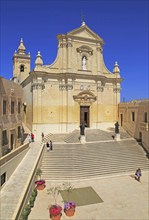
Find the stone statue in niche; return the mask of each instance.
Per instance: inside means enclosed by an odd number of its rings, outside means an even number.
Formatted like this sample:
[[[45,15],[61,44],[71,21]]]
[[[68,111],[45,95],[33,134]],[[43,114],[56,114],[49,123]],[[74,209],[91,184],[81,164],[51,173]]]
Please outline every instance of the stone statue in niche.
[[[82,69],[84,70],[88,69],[86,67],[86,62],[87,60],[85,56],[84,56],[82,60]]]

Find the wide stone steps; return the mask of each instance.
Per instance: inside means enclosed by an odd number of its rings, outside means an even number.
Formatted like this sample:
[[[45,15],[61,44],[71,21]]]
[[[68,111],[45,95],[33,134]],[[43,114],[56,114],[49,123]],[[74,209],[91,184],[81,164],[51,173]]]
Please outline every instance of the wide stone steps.
[[[79,143],[80,141],[79,139],[80,135],[80,130],[78,129],[75,130],[69,133],[59,134],[53,134],[51,133],[45,136],[44,140],[45,144],[46,142],[52,140],[52,142],[58,142],[75,143]],[[110,128],[109,132],[98,129],[93,129],[87,128],[85,129],[86,141],[89,142],[96,141],[113,140],[114,130],[113,128]],[[121,128],[121,132],[120,134],[122,139],[130,138],[130,135]]]
[[[139,166],[143,170],[148,170],[149,166],[148,160],[142,147],[134,140],[126,140],[128,141],[123,141],[115,142],[117,141],[95,143],[81,144],[54,144],[53,151],[47,152],[46,148],[45,148],[41,166],[43,172],[41,176],[47,180],[65,180],[90,179],[99,177],[107,175],[112,175],[116,174],[134,172]]]

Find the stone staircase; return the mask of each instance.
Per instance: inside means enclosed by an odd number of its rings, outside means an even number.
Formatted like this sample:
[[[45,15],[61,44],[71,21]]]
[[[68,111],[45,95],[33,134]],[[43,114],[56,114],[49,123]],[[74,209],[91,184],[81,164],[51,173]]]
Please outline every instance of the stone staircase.
[[[74,144],[69,144],[63,143],[59,144],[53,143],[53,151],[47,152],[46,147],[44,150],[41,168],[43,172],[41,177],[44,178],[48,181],[66,181],[75,180],[92,179],[97,178],[108,175],[113,176],[111,175],[119,174],[134,173],[139,166],[143,171],[148,170],[149,166],[148,160],[143,149],[135,140],[131,139],[127,139],[117,142],[113,140],[105,142],[95,142],[83,144],[78,143]],[[69,139],[67,136],[67,142]]]
[[[78,128],[70,133],[58,134],[53,134],[51,133],[45,136],[44,140],[45,144],[46,142],[52,140],[52,142],[57,142],[74,143],[80,143],[79,136],[80,138],[80,131]],[[85,130],[86,140],[87,142],[98,141],[113,140],[114,130],[113,128],[110,128],[108,132],[98,129],[94,129],[86,128]],[[131,138],[131,137],[127,132],[122,129],[121,129],[120,133],[121,137],[121,139]]]
[[[43,142],[47,143],[46,142],[48,141],[48,143],[51,139],[53,143],[54,142],[64,142],[66,137],[67,137],[67,134],[55,134],[49,133],[51,134],[46,135],[43,140]]]

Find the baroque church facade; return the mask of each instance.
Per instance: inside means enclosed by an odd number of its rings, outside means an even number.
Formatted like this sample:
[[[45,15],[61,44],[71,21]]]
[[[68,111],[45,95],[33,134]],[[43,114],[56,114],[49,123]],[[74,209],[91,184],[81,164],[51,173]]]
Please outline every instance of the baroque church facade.
[[[104,64],[103,53],[103,47],[104,43],[103,39],[94,32],[83,22],[80,27],[65,34],[61,34],[57,35],[58,43],[58,52],[55,61],[51,64],[47,65],[43,65],[42,57],[39,51],[36,57],[34,70],[30,70],[30,54],[25,53],[27,52],[22,39],[18,48],[13,55],[13,80],[22,85],[23,91],[23,107],[24,123],[35,135],[35,137],[40,138],[43,131],[45,135],[51,133],[61,133],[70,132],[76,129],[79,129],[80,123],[85,123],[86,127],[97,129],[104,129],[113,125],[118,119],[118,104],[120,101],[120,94],[122,78],[120,76],[120,71],[117,62],[115,62],[113,72],[110,72]]]

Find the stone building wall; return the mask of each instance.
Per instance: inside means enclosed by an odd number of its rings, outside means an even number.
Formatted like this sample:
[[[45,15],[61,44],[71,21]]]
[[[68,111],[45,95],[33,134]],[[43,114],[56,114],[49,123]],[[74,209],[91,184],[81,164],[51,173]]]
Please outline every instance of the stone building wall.
[[[119,106],[119,121],[121,126],[132,136],[136,139],[142,142],[143,145],[149,153],[149,100],[133,100],[135,101],[124,103],[120,103]]]
[[[0,141],[0,145],[1,151],[0,149],[1,154],[0,156],[2,156],[15,149],[22,144],[22,137],[23,133],[22,126],[22,104],[23,91],[21,86],[17,84],[12,81],[7,80],[1,77],[0,78],[0,107],[1,105],[0,112],[0,130],[1,134]],[[13,107],[13,113],[11,112]],[[12,104],[14,105],[12,108]],[[5,108],[3,107],[5,104]]]
[[[42,132],[46,134],[51,133],[60,133],[69,132],[79,128],[80,123],[86,123],[87,127],[92,128],[100,128],[102,129],[113,125],[117,120],[118,114],[118,110],[117,106],[120,101],[120,84],[122,80],[117,62],[116,62],[112,73],[105,67],[103,56],[103,48],[104,42],[102,38],[94,32],[83,22],[80,27],[65,34],[61,34],[57,35],[58,43],[58,51],[56,59],[52,64],[44,65],[40,52],[38,51],[35,62],[35,67],[28,75],[26,69],[18,74],[18,65],[15,65],[16,58],[14,61],[14,65],[17,69],[14,68],[14,77],[21,77],[22,73],[26,77],[21,83],[24,93],[24,101],[27,105],[26,110],[26,114],[24,114],[24,122],[27,127],[31,128],[36,137],[41,137]],[[14,58],[22,56],[19,60],[19,66],[22,66],[21,62],[23,57],[30,62],[30,56],[26,54],[26,49],[21,39],[18,51],[14,54]]]

